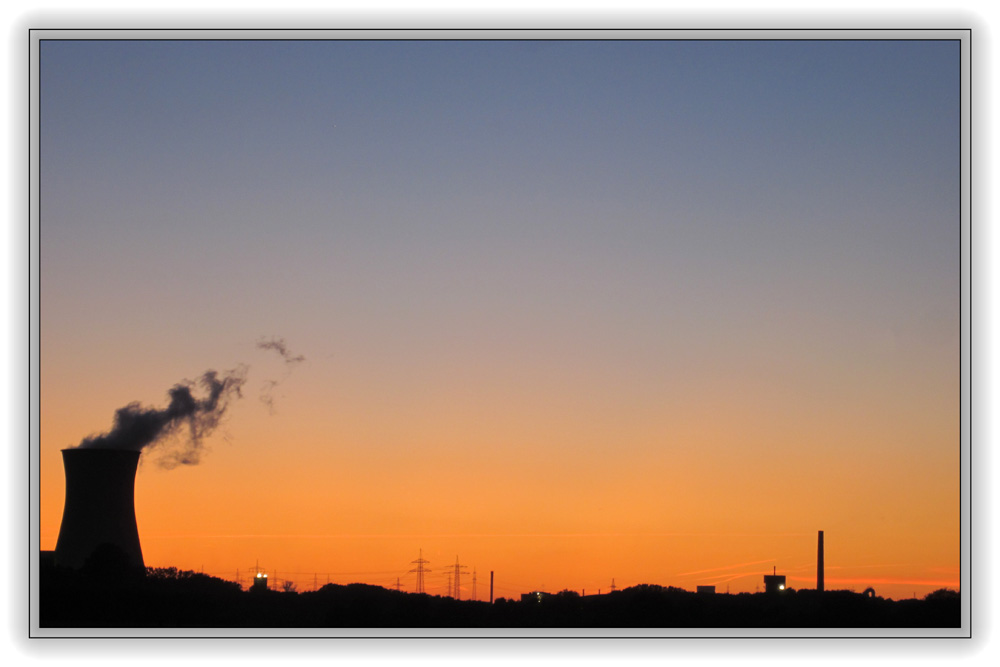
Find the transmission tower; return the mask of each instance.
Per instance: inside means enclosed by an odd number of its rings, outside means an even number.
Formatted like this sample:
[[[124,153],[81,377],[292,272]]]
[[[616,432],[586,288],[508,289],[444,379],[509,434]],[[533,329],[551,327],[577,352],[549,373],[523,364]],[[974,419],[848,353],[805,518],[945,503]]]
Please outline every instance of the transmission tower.
[[[420,549],[419,554],[420,554],[418,560],[410,561],[418,566],[408,572],[412,573],[416,572],[417,576],[416,593],[425,593],[424,584],[424,574],[431,571],[430,569],[425,567],[426,564],[430,562],[422,558],[422,549]]]
[[[613,577],[612,582],[610,589],[612,592],[616,591],[615,579]]]
[[[468,570],[461,570],[464,566],[460,565],[458,557],[456,554],[456,561],[454,567],[454,593],[453,597],[458,600],[460,600],[460,574],[468,574]]]
[[[248,568],[252,573],[250,576],[253,578],[259,577],[265,574],[264,570],[259,567],[259,561],[257,561],[254,566]]]

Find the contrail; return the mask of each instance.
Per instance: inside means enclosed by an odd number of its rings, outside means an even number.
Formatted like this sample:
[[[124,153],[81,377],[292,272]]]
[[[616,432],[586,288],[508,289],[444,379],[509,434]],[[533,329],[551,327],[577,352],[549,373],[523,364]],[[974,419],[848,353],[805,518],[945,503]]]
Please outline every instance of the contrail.
[[[684,576],[735,569],[752,565],[767,563],[772,563],[776,559],[765,559],[767,560],[762,560],[714,568],[688,572],[683,573],[679,573],[673,576]]]
[[[171,435],[186,427],[186,431],[179,447],[164,451],[158,462],[161,467],[171,468],[181,465],[193,465],[199,462],[204,438],[211,434],[219,424],[232,397],[240,397],[242,387],[246,380],[247,366],[241,366],[220,376],[215,370],[206,371],[197,382],[185,380],[175,385],[168,392],[170,403],[165,409],[146,408],[136,401],[116,410],[112,429],[106,433],[85,438],[77,447],[88,449],[111,449],[137,451],[147,451],[161,444]],[[202,398],[196,398],[192,390],[199,385],[207,394]]]

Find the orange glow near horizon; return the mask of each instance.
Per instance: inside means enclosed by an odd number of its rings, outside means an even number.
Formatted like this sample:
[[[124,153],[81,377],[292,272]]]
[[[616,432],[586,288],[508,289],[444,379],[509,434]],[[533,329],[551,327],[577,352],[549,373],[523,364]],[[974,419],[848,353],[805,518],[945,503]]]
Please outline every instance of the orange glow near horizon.
[[[478,449],[444,433],[415,434],[409,457],[383,457],[384,448],[351,446],[349,439],[370,437],[348,419],[339,425],[345,436],[329,436],[308,427],[304,415],[253,416],[252,403],[238,403],[228,424],[228,441],[214,437],[200,465],[162,471],[146,456],[136,478],[136,512],[146,565],[199,570],[228,579],[244,576],[254,562],[306,591],[316,584],[363,582],[413,590],[418,549],[431,563],[425,586],[430,593],[446,594],[448,569],[457,557],[470,573],[463,577],[463,597],[472,597],[472,568],[478,573],[477,598],[488,596],[488,572],[496,571],[496,596],[515,596],[534,589],[592,591],[648,583],[689,589],[708,584],[735,593],[756,591],[773,566],[799,589],[815,586],[816,529],[825,529],[827,588],[875,589],[879,595],[896,598],[920,596],[940,587],[958,588],[957,484],[943,482],[914,494],[906,485],[912,474],[936,480],[931,471],[946,464],[929,455],[897,471],[859,457],[848,464],[818,447],[810,454],[785,451],[782,465],[732,452],[724,458],[702,457],[720,446],[724,431],[710,428],[698,440],[699,452],[646,450],[643,458],[590,445],[565,458],[561,448],[502,447],[503,431]],[[63,472],[58,446],[48,446],[50,433],[66,442],[69,429],[43,423],[41,548],[54,549],[62,513]],[[269,446],[284,427],[293,432],[281,448]],[[842,491],[843,480],[850,480],[857,500]],[[694,427],[678,424],[675,431],[695,435]],[[903,506],[891,500],[902,493],[908,499]],[[956,499],[951,508],[940,503],[948,495]],[[636,430],[634,440],[656,438]]]

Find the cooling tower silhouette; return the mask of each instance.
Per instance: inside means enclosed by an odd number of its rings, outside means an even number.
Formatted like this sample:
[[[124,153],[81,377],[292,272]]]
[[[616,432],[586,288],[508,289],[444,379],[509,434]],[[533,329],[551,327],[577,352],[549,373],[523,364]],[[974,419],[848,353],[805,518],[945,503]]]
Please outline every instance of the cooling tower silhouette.
[[[134,484],[140,451],[96,449],[62,449],[66,483],[65,507],[55,553],[56,562],[60,565],[80,569],[98,549],[103,547],[127,559],[127,568],[145,570],[134,511]]]

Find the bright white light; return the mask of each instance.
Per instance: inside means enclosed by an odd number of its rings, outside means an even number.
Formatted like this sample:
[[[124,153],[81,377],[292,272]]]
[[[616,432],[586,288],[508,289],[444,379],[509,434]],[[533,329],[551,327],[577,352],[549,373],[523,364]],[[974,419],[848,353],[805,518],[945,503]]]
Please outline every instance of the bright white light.
[[[785,588],[786,587],[782,584],[783,585],[779,585],[779,590],[784,590]]]
[[[261,573],[257,573],[256,576],[258,578],[260,578],[262,576]]]

